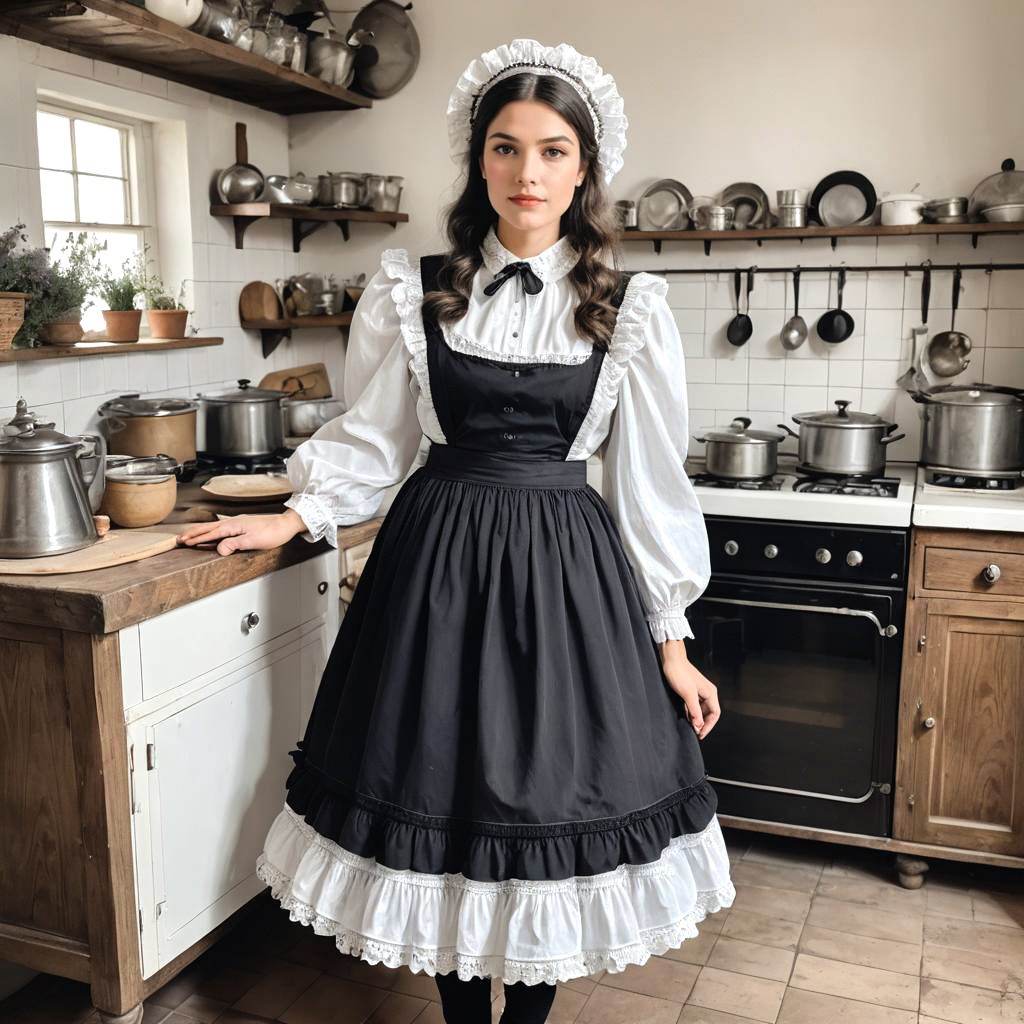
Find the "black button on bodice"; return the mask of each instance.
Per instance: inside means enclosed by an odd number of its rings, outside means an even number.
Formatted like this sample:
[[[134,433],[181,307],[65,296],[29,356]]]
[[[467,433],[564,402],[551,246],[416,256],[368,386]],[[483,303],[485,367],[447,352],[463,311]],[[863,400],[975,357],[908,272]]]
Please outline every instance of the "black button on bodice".
[[[505,431],[502,436],[506,440],[514,440],[516,436],[515,432],[511,432]]]
[[[507,405],[503,407],[503,411],[507,413],[511,413],[515,411],[515,406]]]

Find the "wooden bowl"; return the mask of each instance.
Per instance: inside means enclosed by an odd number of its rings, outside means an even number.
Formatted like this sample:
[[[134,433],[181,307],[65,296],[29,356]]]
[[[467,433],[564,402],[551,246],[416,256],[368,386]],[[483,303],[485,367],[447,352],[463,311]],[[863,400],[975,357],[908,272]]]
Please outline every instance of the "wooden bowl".
[[[99,512],[110,517],[111,521],[122,527],[135,528],[155,525],[163,521],[175,507],[177,493],[177,479],[172,476],[164,480],[148,482],[107,479]]]

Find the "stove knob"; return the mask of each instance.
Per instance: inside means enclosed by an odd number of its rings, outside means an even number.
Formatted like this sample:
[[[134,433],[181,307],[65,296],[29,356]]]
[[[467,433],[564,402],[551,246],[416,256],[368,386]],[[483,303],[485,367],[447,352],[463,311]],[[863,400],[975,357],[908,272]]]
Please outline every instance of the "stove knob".
[[[863,561],[863,557],[862,553],[856,550],[852,550],[847,553],[846,560],[847,564],[852,567],[860,565]]]
[[[815,553],[815,557],[818,562],[822,564],[827,564],[831,559],[831,552],[825,548],[818,548]]]
[[[778,555],[778,547],[773,544],[768,544],[764,549],[764,554],[766,558],[773,559]]]
[[[733,540],[728,540],[724,546],[725,553],[731,556],[738,554],[739,546],[737,542]]]

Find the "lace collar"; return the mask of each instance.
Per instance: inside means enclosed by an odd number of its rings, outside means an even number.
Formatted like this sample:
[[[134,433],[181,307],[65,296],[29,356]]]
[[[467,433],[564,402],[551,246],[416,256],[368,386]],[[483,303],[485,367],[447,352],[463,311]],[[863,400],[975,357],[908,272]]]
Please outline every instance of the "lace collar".
[[[563,235],[559,240],[540,253],[526,260],[534,272],[545,282],[558,280],[570,271],[579,259],[579,253],[571,244],[567,235]],[[520,261],[519,257],[507,249],[498,238],[493,224],[481,245],[484,264],[491,274],[496,274],[508,264]]]

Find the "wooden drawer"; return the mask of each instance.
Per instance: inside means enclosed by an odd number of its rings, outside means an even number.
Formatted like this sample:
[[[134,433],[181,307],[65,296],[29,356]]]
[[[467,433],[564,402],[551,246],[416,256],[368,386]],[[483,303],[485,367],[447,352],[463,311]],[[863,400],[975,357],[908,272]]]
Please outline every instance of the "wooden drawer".
[[[923,577],[924,587],[929,590],[952,591],[969,594],[1002,597],[1024,597],[1024,554],[994,550],[970,550],[930,545],[925,550]],[[998,578],[993,582],[988,582],[982,572],[990,565],[998,568]]]

